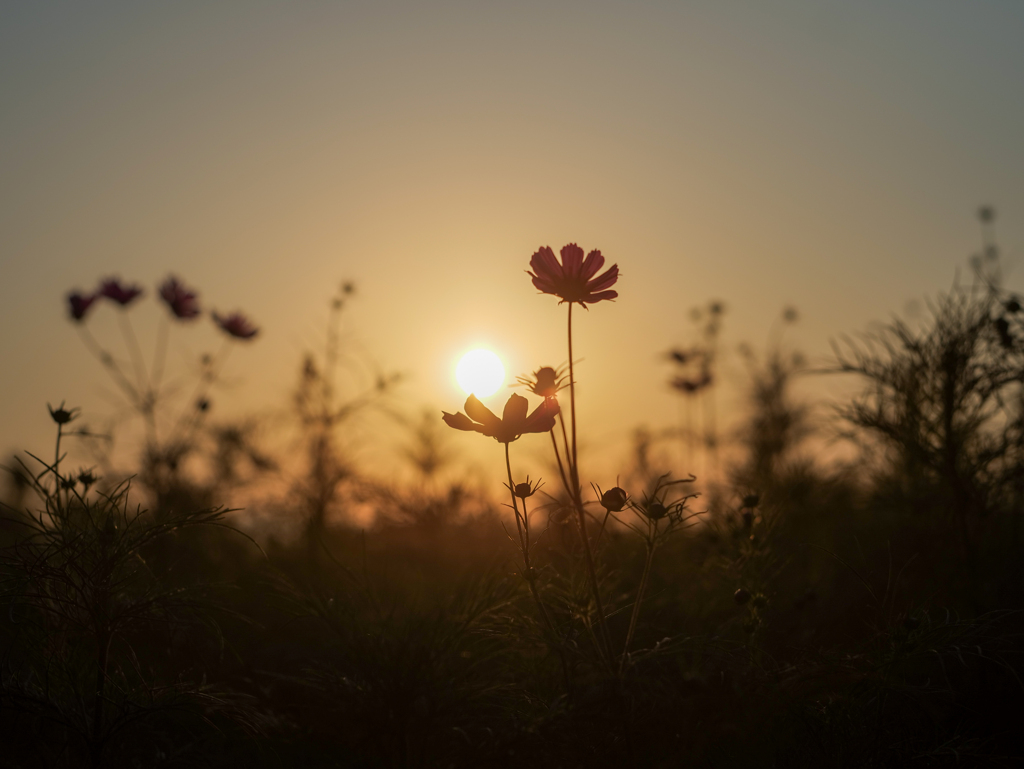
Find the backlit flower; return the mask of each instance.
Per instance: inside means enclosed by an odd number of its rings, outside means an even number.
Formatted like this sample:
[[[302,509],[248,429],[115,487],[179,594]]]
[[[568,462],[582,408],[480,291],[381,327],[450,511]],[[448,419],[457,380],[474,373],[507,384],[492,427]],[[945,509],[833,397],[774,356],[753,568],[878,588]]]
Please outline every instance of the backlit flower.
[[[614,265],[601,275],[594,277],[606,261],[599,250],[593,250],[584,258],[584,250],[574,243],[570,243],[561,249],[561,264],[550,247],[544,246],[532,256],[530,263],[533,271],[528,271],[536,288],[542,292],[559,296],[563,302],[575,302],[583,305],[617,297],[617,292],[609,289],[618,279],[618,266]]]
[[[111,278],[102,281],[98,294],[115,302],[123,306],[126,306],[143,293],[143,289],[136,285],[122,285],[118,278]]]
[[[69,409],[65,409],[63,400],[59,407],[55,409],[47,403],[47,405],[50,415],[54,422],[60,425],[66,424],[74,420],[78,416],[79,409],[75,408]]]
[[[187,320],[196,318],[201,313],[197,300],[197,293],[187,289],[175,276],[169,276],[159,288],[160,296],[177,318]]]
[[[506,404],[500,419],[478,400],[475,395],[470,395],[465,404],[466,414],[461,413],[451,414],[443,412],[443,421],[451,427],[465,431],[475,431],[487,436],[495,438],[499,443],[510,443],[524,434],[547,432],[553,428],[559,409],[557,401],[546,399],[528,416],[528,402],[526,398],[517,394],[512,394]]]
[[[67,298],[69,305],[70,316],[75,321],[82,321],[91,306],[95,301],[98,296],[90,294],[86,294],[76,291],[69,294]]]
[[[517,382],[526,387],[531,392],[539,396],[546,398],[554,397],[565,385],[565,375],[549,366],[545,366],[540,368],[530,376],[517,376]]]
[[[250,339],[256,336],[258,332],[258,328],[253,325],[246,317],[239,312],[233,313],[227,316],[222,316],[216,312],[212,312],[212,316],[217,325],[228,334],[236,338],[246,340]]]

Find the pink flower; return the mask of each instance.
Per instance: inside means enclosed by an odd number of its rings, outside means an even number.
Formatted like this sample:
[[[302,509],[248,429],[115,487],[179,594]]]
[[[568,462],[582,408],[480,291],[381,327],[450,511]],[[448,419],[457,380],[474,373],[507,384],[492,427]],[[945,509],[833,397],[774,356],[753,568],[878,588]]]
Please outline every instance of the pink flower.
[[[238,339],[247,340],[256,336],[259,330],[243,315],[238,311],[226,317],[220,315],[214,311],[212,316],[217,325],[228,334]]]
[[[180,319],[187,320],[196,318],[201,313],[197,300],[197,292],[188,290],[175,276],[169,276],[159,288],[159,294],[175,316]]]
[[[559,296],[563,302],[575,302],[583,305],[617,297],[617,292],[609,289],[617,280],[619,274],[617,264],[598,277],[594,277],[604,264],[605,259],[599,250],[593,250],[584,258],[583,249],[571,242],[560,250],[561,260],[560,264],[550,247],[543,247],[534,254],[530,262],[533,272],[528,271],[536,288],[542,292]]]
[[[143,293],[142,288],[136,285],[122,285],[118,278],[110,278],[101,282],[101,285],[97,295],[113,300],[122,306],[126,306]]]
[[[461,413],[451,414],[443,412],[443,421],[451,427],[465,431],[475,431],[494,438],[501,443],[509,443],[528,433],[542,433],[551,430],[554,426],[559,409],[557,401],[553,399],[546,399],[528,416],[528,402],[526,398],[517,394],[512,394],[504,407],[503,415],[500,419],[473,395],[469,396],[465,404],[466,414]]]
[[[86,294],[76,291],[69,294],[67,298],[71,317],[75,322],[81,322],[84,318],[91,306],[98,297],[92,294]]]

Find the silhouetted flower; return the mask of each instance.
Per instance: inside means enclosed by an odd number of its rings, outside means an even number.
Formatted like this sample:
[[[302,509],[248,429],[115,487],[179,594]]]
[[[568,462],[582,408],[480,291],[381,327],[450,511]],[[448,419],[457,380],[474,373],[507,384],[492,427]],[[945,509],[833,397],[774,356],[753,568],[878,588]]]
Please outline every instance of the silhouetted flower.
[[[621,512],[625,506],[628,500],[628,495],[624,490],[618,487],[613,487],[601,495],[600,503],[608,512]]]
[[[560,296],[563,302],[575,302],[583,305],[617,298],[617,292],[609,289],[617,281],[619,273],[617,265],[613,265],[602,275],[594,277],[604,264],[605,259],[599,250],[592,250],[585,258],[583,249],[571,242],[560,250],[561,260],[560,264],[550,247],[544,246],[532,256],[530,264],[534,271],[528,271],[536,288],[545,293]]]
[[[76,418],[79,409],[72,409],[68,410],[64,408],[64,403],[63,401],[57,409],[55,409],[47,403],[50,415],[54,422],[61,425],[69,423]]]
[[[91,306],[98,297],[92,294],[86,294],[76,291],[69,294],[67,298],[71,317],[75,321],[82,321]]]
[[[143,289],[136,285],[122,285],[118,278],[111,278],[102,281],[98,294],[115,302],[125,307],[143,293]]]
[[[670,382],[670,386],[686,394],[693,394],[698,392],[711,384],[713,380],[713,378],[710,372],[704,372],[698,379],[691,379],[684,377],[674,377]]]
[[[512,394],[504,407],[503,416],[499,418],[485,406],[474,395],[470,395],[465,404],[466,414],[461,413],[451,414],[443,412],[443,421],[451,427],[465,431],[475,431],[494,438],[501,443],[510,443],[524,434],[546,432],[552,429],[559,409],[557,401],[546,399],[528,416],[528,400],[517,394]]]
[[[539,481],[535,483],[530,481],[528,476],[526,481],[515,485],[513,492],[515,496],[524,500],[535,494],[539,488],[544,484]]]
[[[243,315],[239,311],[227,316],[222,316],[216,312],[212,312],[212,316],[217,325],[228,334],[236,338],[246,340],[250,339],[256,336],[259,330]]]
[[[551,367],[546,366],[540,368],[530,376],[517,376],[518,383],[527,387],[530,392],[545,398],[554,397],[565,385],[563,381],[565,376]]]
[[[668,514],[668,509],[664,504],[657,500],[654,500],[641,509],[650,518],[653,520],[659,520]]]
[[[177,318],[185,320],[193,319],[200,315],[200,309],[197,300],[197,293],[187,289],[175,276],[169,276],[159,288],[160,296]]]
[[[97,478],[88,470],[81,470],[78,475],[78,481],[87,489],[97,482]]]

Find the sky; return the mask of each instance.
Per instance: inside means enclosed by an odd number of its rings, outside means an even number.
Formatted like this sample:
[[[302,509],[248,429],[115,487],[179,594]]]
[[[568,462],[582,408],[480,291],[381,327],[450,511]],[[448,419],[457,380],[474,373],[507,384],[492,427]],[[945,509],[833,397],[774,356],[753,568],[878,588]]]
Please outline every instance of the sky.
[[[762,348],[783,306],[797,307],[801,319],[784,341],[824,367],[833,339],[865,330],[950,286],[980,243],[977,206],[993,204],[1010,288],[1021,289],[1024,226],[1024,4],[1017,2],[715,2],[342,3],[338,2],[0,3],[0,451],[46,450],[53,430],[44,406],[65,400],[91,418],[131,428],[111,385],[67,318],[65,295],[113,274],[144,285],[150,294],[130,315],[141,347],[152,352],[162,311],[152,288],[171,272],[198,289],[204,308],[245,311],[262,330],[258,338],[233,350],[214,401],[218,416],[285,414],[305,349],[322,347],[330,300],[344,279],[358,287],[343,313],[342,347],[357,390],[378,370],[403,373],[394,408],[457,411],[465,397],[454,381],[454,367],[464,351],[483,346],[499,353],[511,375],[565,362],[565,307],[536,292],[524,270],[539,246],[597,248],[620,267],[619,298],[576,315],[580,421],[587,445],[626,453],[635,427],[663,428],[678,419],[663,352],[693,340],[692,307],[724,301],[722,387],[741,393],[746,375],[733,350],[740,341]],[[198,355],[221,346],[216,329],[207,318],[171,329],[168,375],[186,381]],[[399,435],[365,425],[353,443],[384,473]],[[471,463],[501,462],[500,445],[457,433],[451,443]],[[100,307],[87,321],[98,340],[115,351],[122,342],[113,307]],[[723,395],[723,420],[740,418],[740,403]],[[499,409],[508,389],[487,402]]]

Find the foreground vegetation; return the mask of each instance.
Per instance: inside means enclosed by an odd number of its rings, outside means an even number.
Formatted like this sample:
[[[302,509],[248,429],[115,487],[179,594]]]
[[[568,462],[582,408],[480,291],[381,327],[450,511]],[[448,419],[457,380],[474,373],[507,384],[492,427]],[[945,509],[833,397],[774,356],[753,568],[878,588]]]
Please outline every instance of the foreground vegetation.
[[[510,514],[458,486],[429,482],[439,463],[428,429],[413,455],[426,480],[399,490],[375,487],[344,462],[333,436],[355,400],[340,404],[329,382],[331,343],[323,366],[308,360],[296,400],[309,455],[305,474],[290,494],[290,517],[306,521],[303,532],[256,542],[232,526],[229,511],[214,506],[231,463],[203,485],[185,474],[182,459],[199,444],[199,416],[161,443],[146,382],[127,383],[151,432],[136,488],[65,467],[61,448],[77,414],[63,407],[50,411],[58,433],[55,455],[9,468],[17,481],[0,525],[0,725],[3,766],[593,767],[598,766],[1012,766],[1024,759],[1022,686],[1024,457],[1024,325],[1019,300],[1001,289],[992,254],[985,254],[973,282],[937,299],[919,328],[895,322],[882,335],[840,346],[833,370],[859,375],[866,389],[841,411],[843,428],[864,447],[861,460],[825,469],[800,450],[821,428],[790,392],[799,364],[776,343],[752,363],[751,412],[724,480],[692,499],[693,482],[643,455],[621,489],[584,488],[575,452],[575,415],[560,433],[553,426],[572,401],[572,372],[540,371],[526,382],[543,404],[519,423],[508,410],[497,428],[474,405],[445,421],[509,446],[524,432],[550,432],[563,486],[538,489],[508,469]],[[704,337],[697,376],[676,378],[685,397],[704,398],[712,385],[716,327]],[[600,301],[599,293],[574,294],[547,261],[534,279],[570,305],[577,303]],[[356,503],[377,510],[369,531],[335,523]],[[176,283],[178,307],[193,317]]]

